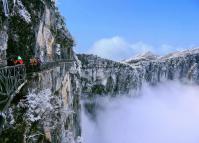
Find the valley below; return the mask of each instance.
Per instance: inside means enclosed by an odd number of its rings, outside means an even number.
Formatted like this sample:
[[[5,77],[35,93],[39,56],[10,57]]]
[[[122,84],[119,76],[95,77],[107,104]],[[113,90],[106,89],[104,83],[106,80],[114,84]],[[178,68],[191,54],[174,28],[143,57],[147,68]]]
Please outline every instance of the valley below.
[[[84,14],[79,20],[84,20],[82,24],[75,20],[74,28],[67,26],[63,10],[67,10],[58,0],[39,0],[35,1],[19,0],[3,0],[0,4],[0,80],[0,143],[199,143],[199,48],[192,48],[188,46],[186,50],[183,47],[178,51],[167,53],[179,48],[166,45],[152,46],[139,42],[135,44],[128,43],[124,38],[117,36],[96,41],[91,48],[87,47],[89,43],[97,37],[102,37],[105,35],[97,36],[97,32],[89,35],[90,31],[101,30],[102,25],[98,26],[92,24],[93,29],[89,31],[87,27],[81,28],[87,31],[78,30],[79,27],[91,24]],[[83,48],[86,54],[79,53],[75,51],[78,46]],[[129,56],[132,52],[132,58],[123,60],[115,60],[124,56]],[[73,36],[70,32],[70,28],[76,31],[77,35]],[[152,33],[149,37],[156,40],[156,36],[152,36],[155,32],[151,29]],[[86,46],[77,43],[80,41],[86,41]],[[126,27],[121,27],[119,23],[119,27],[112,31],[117,31]],[[79,7],[76,9],[70,6],[74,12],[79,11]],[[142,28],[138,33],[145,33]],[[102,30],[98,34],[104,34]],[[103,20],[97,23],[102,24]],[[93,11],[88,13],[93,15]],[[71,19],[77,19],[71,17],[67,15]],[[166,32],[156,32],[161,34]],[[92,39],[87,39],[90,35]],[[156,55],[157,53],[166,55]]]
[[[88,101],[82,102],[82,136],[85,143],[161,143],[198,143],[199,139],[199,122],[198,124],[199,116],[199,98],[198,93],[199,89],[198,85],[192,84],[185,84],[178,81],[168,81],[166,82],[162,82],[155,86],[144,85],[141,89],[136,95],[132,91],[131,95],[133,96],[122,95],[115,98],[109,97],[100,97],[94,100],[89,100],[90,104],[95,104],[95,110],[89,110],[83,107]]]

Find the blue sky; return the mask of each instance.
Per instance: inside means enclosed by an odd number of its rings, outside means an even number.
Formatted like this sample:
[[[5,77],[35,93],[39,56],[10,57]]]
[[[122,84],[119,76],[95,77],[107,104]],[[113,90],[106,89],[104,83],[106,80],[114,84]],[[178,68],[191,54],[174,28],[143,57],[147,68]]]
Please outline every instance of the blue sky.
[[[66,23],[77,44],[75,51],[79,53],[93,53],[106,58],[110,58],[115,60],[119,60],[131,57],[141,52],[151,51],[157,54],[165,54],[172,51],[186,48],[199,47],[199,0],[97,0],[58,0],[58,6],[60,9],[62,14],[66,19]]]

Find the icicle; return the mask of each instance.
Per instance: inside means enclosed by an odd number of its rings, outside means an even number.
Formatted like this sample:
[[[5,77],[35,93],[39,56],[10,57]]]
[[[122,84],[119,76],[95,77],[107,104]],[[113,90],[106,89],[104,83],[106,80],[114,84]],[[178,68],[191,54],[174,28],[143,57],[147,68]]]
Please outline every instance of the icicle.
[[[9,14],[9,11],[8,4],[7,0],[2,0],[3,2],[4,12],[6,17],[7,16],[8,18]]]

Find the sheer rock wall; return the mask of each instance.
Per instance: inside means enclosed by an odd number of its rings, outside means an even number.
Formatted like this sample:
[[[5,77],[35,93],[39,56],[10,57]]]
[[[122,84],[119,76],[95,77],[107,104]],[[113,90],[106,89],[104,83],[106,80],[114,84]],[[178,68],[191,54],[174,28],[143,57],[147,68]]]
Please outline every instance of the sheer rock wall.
[[[68,63],[61,62],[55,66],[51,67],[39,72],[32,73],[28,73],[27,78],[27,82],[21,91],[16,95],[9,108],[5,113],[1,113],[4,119],[0,118],[0,125],[3,130],[0,134],[0,142],[7,143],[45,143],[49,142],[64,143],[73,143],[80,142],[81,131],[80,124],[80,100],[79,100],[81,89],[79,82],[80,76],[78,61],[73,51],[74,40],[67,29],[63,18],[55,5],[55,1],[45,0],[8,0],[9,15],[5,15],[2,3],[0,0],[0,62],[0,66],[6,66],[6,60],[19,54],[27,65],[31,57],[39,57],[43,64],[50,62],[57,62],[61,60],[71,60],[74,62]]]
[[[82,85],[82,92],[87,95],[91,96],[107,94],[115,95],[117,94],[128,93],[129,91],[139,89],[143,83],[147,83],[153,85],[159,82],[167,80],[179,80],[187,82],[199,83],[199,52],[198,48],[193,50],[188,50],[186,51],[173,53],[163,57],[158,57],[155,59],[150,60],[148,59],[145,60],[141,59],[137,59],[125,62],[117,62],[106,59],[101,58],[93,55],[86,55],[84,54],[78,55],[78,57],[82,63],[82,79],[81,77]]]

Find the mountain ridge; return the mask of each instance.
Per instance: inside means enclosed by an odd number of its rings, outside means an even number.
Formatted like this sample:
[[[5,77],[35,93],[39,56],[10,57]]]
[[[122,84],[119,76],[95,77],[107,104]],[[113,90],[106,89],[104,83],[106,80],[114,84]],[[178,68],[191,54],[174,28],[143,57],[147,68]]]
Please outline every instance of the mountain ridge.
[[[110,94],[115,95],[119,93],[128,92],[133,89],[139,89],[143,83],[153,84],[157,84],[159,82],[166,80],[181,80],[185,81],[193,82],[197,84],[199,83],[199,49],[193,49],[191,50],[187,50],[180,52],[176,52],[166,56],[153,60],[149,60],[137,59],[136,62],[118,62],[92,55],[80,54],[77,55],[79,59],[82,63],[82,85],[83,93],[88,93],[92,96],[97,94]],[[99,86],[99,93],[97,92]]]

